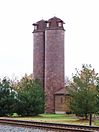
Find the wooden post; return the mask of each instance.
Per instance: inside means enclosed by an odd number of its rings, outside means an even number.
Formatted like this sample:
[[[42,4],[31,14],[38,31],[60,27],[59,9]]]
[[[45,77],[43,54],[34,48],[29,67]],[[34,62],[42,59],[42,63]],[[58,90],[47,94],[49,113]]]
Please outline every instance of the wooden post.
[[[92,124],[92,114],[90,112],[89,123],[90,127]]]

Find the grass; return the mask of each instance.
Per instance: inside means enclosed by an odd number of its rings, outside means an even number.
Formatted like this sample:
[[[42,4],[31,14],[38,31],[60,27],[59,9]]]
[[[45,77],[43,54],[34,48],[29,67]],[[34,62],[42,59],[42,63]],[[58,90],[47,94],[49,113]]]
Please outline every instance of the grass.
[[[89,120],[85,120],[77,118],[76,116],[71,114],[72,115],[60,114],[40,114],[40,115],[32,117],[14,117],[14,119],[27,120],[37,121],[44,122],[60,123],[71,124],[85,125],[89,125]],[[93,126],[99,126],[99,120],[94,120],[92,123]]]
[[[99,126],[99,120],[96,120],[94,123],[95,126]]]

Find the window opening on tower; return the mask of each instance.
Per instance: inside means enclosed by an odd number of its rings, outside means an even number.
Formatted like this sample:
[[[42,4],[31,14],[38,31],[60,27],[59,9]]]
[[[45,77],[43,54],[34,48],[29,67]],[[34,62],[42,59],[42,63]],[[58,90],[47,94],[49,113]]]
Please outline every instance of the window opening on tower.
[[[49,27],[49,23],[47,23],[47,27]]]
[[[35,25],[34,28],[34,30],[37,30],[37,25]]]
[[[59,21],[58,26],[61,27],[62,25],[61,21],[60,23]]]

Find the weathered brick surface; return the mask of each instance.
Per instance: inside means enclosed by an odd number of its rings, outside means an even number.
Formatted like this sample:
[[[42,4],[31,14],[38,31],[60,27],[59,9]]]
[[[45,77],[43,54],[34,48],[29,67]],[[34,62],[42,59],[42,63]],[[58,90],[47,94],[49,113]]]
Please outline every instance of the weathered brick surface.
[[[54,113],[55,111],[55,100],[54,96],[55,92],[64,87],[64,29],[63,25],[65,23],[60,19],[56,17],[54,17],[46,21],[42,20],[37,22],[33,24],[35,28],[33,33],[34,35],[34,41],[33,60],[33,71],[34,79],[40,79],[43,85],[45,94],[45,112],[48,113]]]
[[[64,30],[46,30],[45,33],[45,85],[46,101],[46,110],[45,108],[46,113],[54,113],[55,111],[55,104],[54,93],[59,90],[59,89],[64,87]]]
[[[46,22],[43,20],[41,20],[33,24],[34,25],[33,38],[33,45],[34,43],[33,48],[33,73],[34,79],[38,79],[40,80],[43,87],[44,89],[44,76],[45,72],[44,74],[45,64],[45,34]]]
[[[41,82],[43,86],[44,78],[44,51],[45,53],[44,48],[44,44],[45,46],[44,39],[44,32],[34,32],[34,44],[33,48],[34,46],[33,53],[33,73],[34,79],[39,79]]]

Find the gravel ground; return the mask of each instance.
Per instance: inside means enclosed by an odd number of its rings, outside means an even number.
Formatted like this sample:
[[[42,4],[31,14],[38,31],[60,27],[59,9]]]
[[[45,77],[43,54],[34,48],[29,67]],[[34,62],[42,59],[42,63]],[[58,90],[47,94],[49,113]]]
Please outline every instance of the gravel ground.
[[[49,131],[37,129],[30,128],[20,127],[12,126],[8,125],[4,125],[0,124],[0,132],[55,132],[53,131]]]

